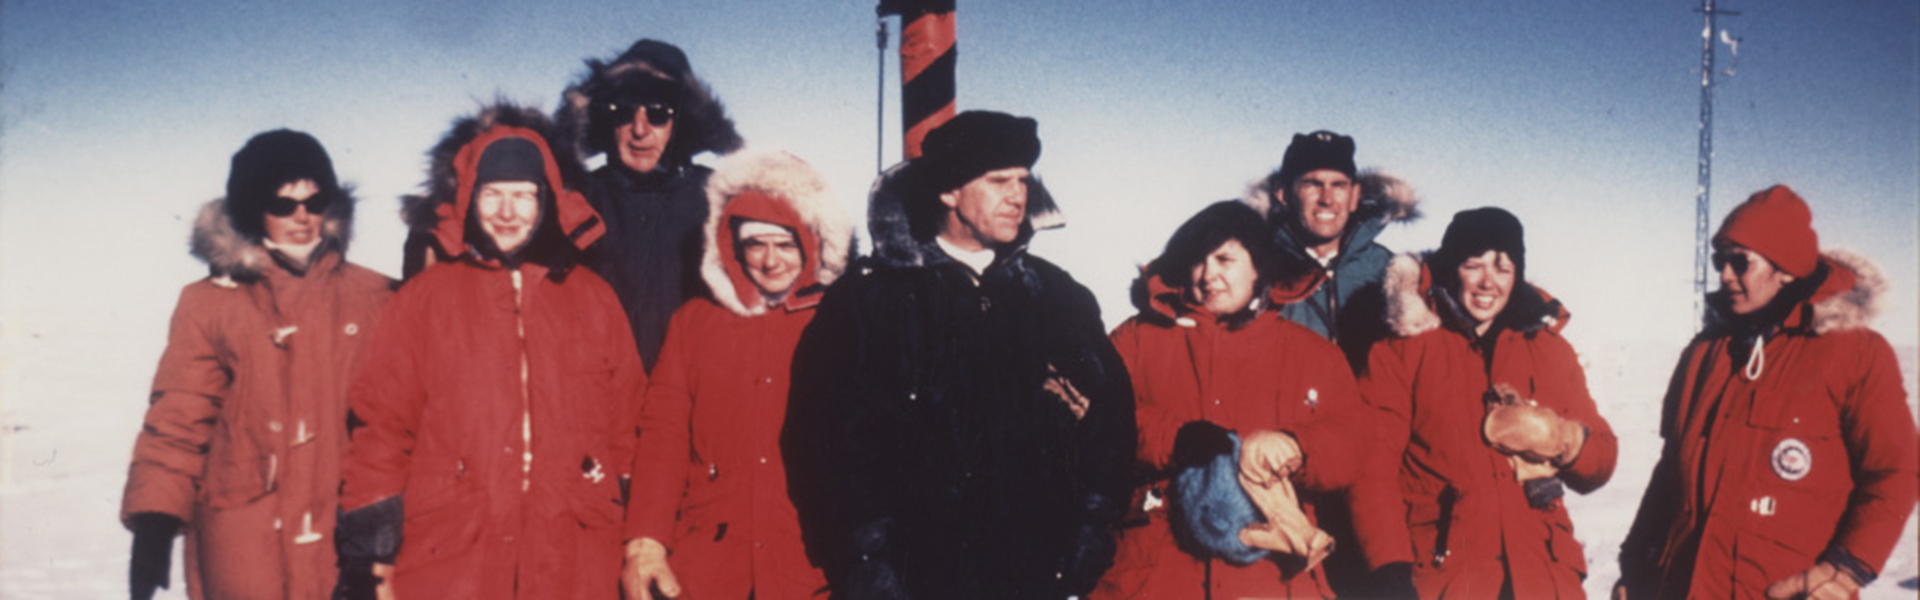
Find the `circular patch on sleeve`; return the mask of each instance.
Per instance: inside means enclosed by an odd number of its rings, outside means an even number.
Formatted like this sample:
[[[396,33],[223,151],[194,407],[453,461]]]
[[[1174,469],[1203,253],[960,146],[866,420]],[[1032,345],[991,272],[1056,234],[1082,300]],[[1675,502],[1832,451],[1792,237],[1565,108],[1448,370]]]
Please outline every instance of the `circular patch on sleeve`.
[[[1812,466],[1812,458],[1810,450],[1803,441],[1793,438],[1788,438],[1779,442],[1773,450],[1771,456],[1771,466],[1775,473],[1785,481],[1798,481],[1810,473]]]

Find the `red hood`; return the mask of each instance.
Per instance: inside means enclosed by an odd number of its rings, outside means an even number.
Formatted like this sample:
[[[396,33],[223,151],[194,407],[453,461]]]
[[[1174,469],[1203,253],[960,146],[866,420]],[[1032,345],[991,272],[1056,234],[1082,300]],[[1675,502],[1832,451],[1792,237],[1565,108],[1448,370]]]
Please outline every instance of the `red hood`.
[[[714,238],[708,242],[714,245],[737,299],[743,307],[761,307],[764,302],[759,289],[748,276],[733,240],[730,225],[735,218],[767,222],[785,227],[795,233],[798,246],[802,249],[803,262],[800,274],[794,283],[786,304],[789,309],[808,308],[818,301],[818,290],[808,290],[819,283],[817,272],[822,248],[816,234],[787,201],[756,191],[749,191],[733,197],[726,203],[719,216]]]
[[[455,157],[452,166],[459,179],[453,203],[437,205],[435,213],[440,217],[433,233],[442,249],[451,257],[464,254],[468,241],[464,239],[465,225],[474,194],[474,176],[478,163],[486,148],[500,140],[518,138],[532,142],[541,152],[546,182],[541,182],[554,192],[555,215],[545,217],[556,218],[560,229],[577,249],[584,250],[604,234],[604,225],[582,194],[566,187],[552,152],[544,139],[533,130],[514,126],[497,125],[483,132],[463,147]]]

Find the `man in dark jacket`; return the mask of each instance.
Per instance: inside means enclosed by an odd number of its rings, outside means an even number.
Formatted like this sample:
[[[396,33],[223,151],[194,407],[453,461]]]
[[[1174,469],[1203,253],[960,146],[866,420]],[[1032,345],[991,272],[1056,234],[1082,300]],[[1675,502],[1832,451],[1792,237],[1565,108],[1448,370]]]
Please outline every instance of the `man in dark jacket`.
[[[707,219],[706,182],[711,169],[691,163],[692,156],[705,152],[725,153],[736,149],[743,143],[717,98],[694,74],[684,53],[672,44],[643,38],[612,61],[587,60],[588,74],[566,89],[555,117],[583,159],[604,153],[607,163],[591,173],[585,191],[588,201],[605,222],[606,236],[587,256],[584,264],[611,284],[625,308],[642,359],[649,370],[654,366],[672,313],[687,299],[706,294],[698,274],[701,227]]]
[[[1034,228],[1058,221],[1052,201],[1029,170],[1040,152],[1035,120],[990,112],[967,112],[928,134],[923,155],[887,172],[876,187],[869,214],[876,256],[830,287],[796,352],[783,444],[791,490],[811,558],[826,571],[836,598],[1058,598],[1087,593],[1113,560],[1113,526],[1122,513],[1136,437],[1132,391],[1124,365],[1106,337],[1095,298],[1061,269],[1025,252]]]

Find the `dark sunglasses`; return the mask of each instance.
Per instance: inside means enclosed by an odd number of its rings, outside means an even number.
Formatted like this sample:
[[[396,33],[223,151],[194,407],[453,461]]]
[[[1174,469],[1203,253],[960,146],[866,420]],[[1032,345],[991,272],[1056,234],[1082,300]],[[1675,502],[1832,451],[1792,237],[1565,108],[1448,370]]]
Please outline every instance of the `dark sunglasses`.
[[[1742,252],[1729,250],[1715,251],[1711,256],[1711,262],[1716,272],[1723,270],[1730,265],[1736,275],[1745,275],[1751,265],[1749,254]]]
[[[667,104],[654,102],[646,103],[636,103],[610,102],[603,105],[601,110],[609,116],[610,120],[616,127],[620,124],[630,123],[637,112],[644,110],[648,124],[655,127],[665,126],[673,121],[677,112],[675,108]]]
[[[299,201],[284,197],[277,196],[267,199],[264,209],[266,213],[278,217],[288,217],[293,215],[301,206],[305,206],[309,214],[317,216],[324,214],[330,205],[332,199],[331,195],[323,193],[316,193],[303,201]]]

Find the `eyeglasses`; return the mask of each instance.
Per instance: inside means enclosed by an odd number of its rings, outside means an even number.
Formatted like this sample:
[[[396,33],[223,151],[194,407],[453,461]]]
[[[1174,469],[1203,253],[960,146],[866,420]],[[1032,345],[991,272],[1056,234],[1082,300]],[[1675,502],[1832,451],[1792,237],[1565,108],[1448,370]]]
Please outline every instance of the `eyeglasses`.
[[[309,214],[314,215],[324,214],[332,201],[331,195],[324,193],[316,193],[303,201],[277,196],[267,199],[264,207],[266,213],[278,217],[288,217],[293,215],[301,206],[305,206]]]
[[[1751,265],[1751,257],[1745,252],[1734,250],[1722,250],[1714,252],[1711,256],[1711,261],[1715,271],[1719,272],[1731,266],[1735,275],[1740,276],[1745,275]]]
[[[610,102],[601,105],[601,109],[616,126],[632,122],[637,112],[644,110],[647,123],[654,127],[663,127],[672,122],[676,116],[676,109],[670,105],[656,102],[638,103]]]

